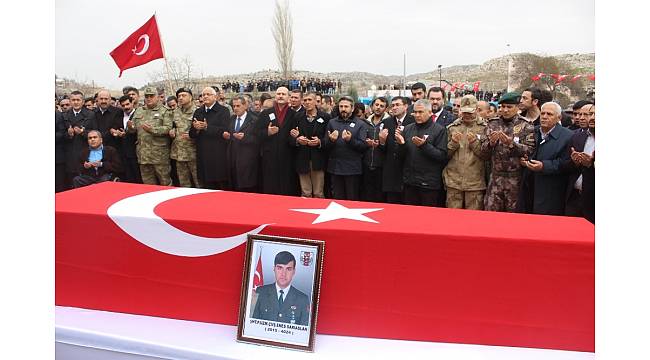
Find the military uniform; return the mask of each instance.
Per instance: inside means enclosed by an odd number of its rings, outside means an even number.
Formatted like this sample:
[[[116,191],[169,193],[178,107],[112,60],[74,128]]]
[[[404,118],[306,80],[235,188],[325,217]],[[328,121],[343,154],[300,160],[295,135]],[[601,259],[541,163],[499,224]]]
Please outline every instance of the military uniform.
[[[192,183],[196,187],[201,187],[197,174],[196,151],[196,146],[194,140],[190,138],[186,139],[181,138],[181,134],[188,134],[192,125],[193,115],[197,107],[191,104],[189,108],[185,110],[178,106],[172,113],[175,137],[172,141],[171,147],[170,158],[176,160],[176,168],[179,182],[181,187],[192,187]]]
[[[169,132],[172,128],[172,113],[166,110],[164,106],[158,104],[152,110],[145,106],[137,108],[132,119],[137,135],[136,151],[142,179],[144,184],[152,184],[171,185],[170,170],[170,143]],[[145,123],[152,127],[149,133],[141,128]],[[148,87],[145,91],[146,96]]]
[[[485,199],[485,210],[515,212],[522,173],[522,168],[520,164],[520,157],[532,154],[535,148],[534,127],[523,117],[518,115],[511,119],[500,117],[493,118],[488,121],[486,137],[482,140],[481,149],[491,155],[491,173]],[[493,147],[490,144],[488,135],[496,131],[502,131],[509,137],[514,139],[511,145],[505,146],[499,140]]]
[[[447,149],[449,161],[443,172],[443,177],[447,190],[446,204],[447,208],[460,208],[482,210],[484,206],[484,195],[486,187],[485,174],[485,161],[489,155],[481,151],[481,143],[485,138],[487,122],[478,116],[476,121],[469,125],[465,124],[461,119],[457,119],[451,124],[447,126],[448,136],[448,144]],[[471,132],[478,138],[473,143],[469,143],[466,135]],[[453,135],[457,133],[464,134],[459,143],[452,140]]]
[[[258,296],[253,313],[252,318],[293,324],[309,326],[310,306],[309,297],[293,286],[290,286],[282,303],[280,304],[276,287],[276,283],[272,283],[257,288],[256,292]]]

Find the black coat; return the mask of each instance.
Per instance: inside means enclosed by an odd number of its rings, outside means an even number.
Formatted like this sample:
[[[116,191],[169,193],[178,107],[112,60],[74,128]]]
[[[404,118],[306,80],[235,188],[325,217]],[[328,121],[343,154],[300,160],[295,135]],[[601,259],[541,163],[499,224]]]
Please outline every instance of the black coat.
[[[110,130],[111,128],[115,128],[116,125],[121,125],[123,121],[123,111],[118,108],[113,106],[109,106],[103,114],[98,106],[94,111],[95,119],[97,129],[101,132],[103,139],[103,144],[108,146],[117,147],[115,138],[111,135]],[[117,128],[123,128],[123,125]]]
[[[91,130],[97,130],[94,113],[83,106],[77,116],[74,115],[73,108],[64,113],[64,121],[66,129],[65,144],[66,172],[74,174],[78,173],[78,158],[82,149],[88,146],[87,139],[87,133]],[[71,138],[67,134],[67,128],[76,126],[84,128],[84,132],[80,135],[74,134]]]
[[[310,172],[310,162],[311,160],[312,169],[317,171],[325,169],[327,153],[323,146],[315,147],[296,143],[297,151],[295,165],[296,171],[300,174],[306,174]],[[298,113],[296,119],[296,125],[299,130],[300,136],[304,136],[308,138],[316,137],[322,140],[326,134],[327,125],[331,119],[330,115],[319,110],[314,120],[310,123],[307,119],[305,112]]]
[[[83,164],[88,158],[90,150],[88,146],[82,149],[78,159],[79,173],[82,174],[94,177],[99,177],[107,173],[113,173],[113,174],[122,172],[122,166],[119,154],[116,149],[110,146],[103,145],[103,150],[101,162],[102,162],[102,167],[98,168],[96,173],[94,168],[84,169]]]
[[[293,143],[293,139],[290,135],[291,129],[295,128],[296,114],[291,108],[288,108],[282,126],[279,126],[275,107],[262,111],[258,119],[257,129],[261,143],[263,193],[269,194],[286,195],[298,195],[298,188],[297,175],[294,168],[295,154],[296,149]],[[278,133],[268,136],[268,129],[269,123],[279,127]]]
[[[64,164],[66,159],[65,158],[65,152],[64,147],[65,139],[67,135],[67,131],[63,114],[59,111],[55,111],[55,164]]]
[[[533,172],[533,203],[532,212],[536,214],[557,215],[564,215],[565,209],[567,180],[572,167],[572,162],[570,158],[570,149],[573,133],[569,130],[563,127],[558,123],[552,131],[550,132],[545,141],[541,141],[541,134],[539,126],[535,128],[535,136],[537,145],[534,153],[531,158],[543,162],[543,168],[541,172]]]
[[[456,120],[456,116],[451,112],[444,109],[443,110],[438,118],[437,117],[435,122],[445,128]]]
[[[374,169],[383,167],[385,153],[378,147],[373,148],[372,146],[368,146],[365,151],[363,157],[363,163],[366,168]],[[383,119],[377,124],[372,123],[372,120],[367,120],[363,121],[365,128],[365,139],[379,140],[379,134],[385,126],[384,120],[388,120],[390,118],[385,118],[387,119]]]
[[[260,146],[259,135],[256,129],[258,118],[251,112],[247,112],[245,120],[238,131],[244,133],[244,138],[240,140],[236,139],[232,136],[228,142],[227,158],[230,165],[228,168],[230,177],[232,186],[236,186],[236,190],[244,188],[252,188],[257,186],[260,155]],[[230,119],[229,130],[231,134],[235,132],[235,127],[237,116],[233,114]],[[237,183],[233,184],[232,180],[233,176],[237,179]]]
[[[199,131],[192,126],[189,132],[189,136],[196,140],[197,156],[197,170],[199,178],[205,183],[212,182],[224,182],[228,180],[227,151],[228,141],[223,138],[223,133],[229,131],[230,125],[230,114],[228,109],[216,102],[211,109],[206,111],[206,107],[202,106],[194,112],[193,118],[202,121],[207,121],[207,129]]]
[[[387,192],[403,192],[403,159],[400,155],[398,144],[396,143],[394,135],[397,127],[397,119],[393,116],[383,121],[385,128],[388,129],[388,134],[385,145],[380,145],[379,149],[385,153],[382,174],[382,191]],[[415,122],[414,117],[410,115],[406,115],[402,123],[404,127]]]
[[[402,134],[405,140],[405,144],[399,146],[400,151],[400,155],[404,157],[403,178],[404,184],[425,189],[434,190],[442,190],[442,171],[447,161],[447,133],[446,128],[437,123],[433,123],[430,118],[428,121],[422,124],[414,123],[406,126]],[[424,144],[419,147],[414,144],[411,140],[412,136],[424,137],[424,135],[428,135]]]
[[[571,162],[572,171],[568,177],[568,181],[566,193],[566,200],[567,200],[575,185],[575,183],[580,175],[583,175],[582,184],[582,209],[584,217],[591,222],[595,224],[595,163],[590,167],[578,166]],[[573,133],[570,146],[574,148],[576,152],[583,152],[589,133],[583,129],[578,129]]]
[[[126,132],[125,137],[113,137],[113,145],[120,154],[123,159],[137,159],[136,146],[137,136],[137,132]],[[123,111],[120,111],[120,116],[115,118],[114,122],[110,128],[117,130],[124,130],[123,117],[124,116]],[[131,121],[135,112],[135,111],[134,109],[130,116]]]
[[[363,154],[367,147],[365,142],[366,134],[366,130],[365,121],[357,118],[342,119],[338,117],[329,121],[325,134],[321,141],[323,145],[329,152],[327,171],[332,174],[345,176],[350,175],[362,175],[362,160]],[[327,133],[338,130],[339,136],[335,142],[331,142]],[[343,130],[347,130],[351,132],[351,139],[348,141],[343,140],[342,134]]]

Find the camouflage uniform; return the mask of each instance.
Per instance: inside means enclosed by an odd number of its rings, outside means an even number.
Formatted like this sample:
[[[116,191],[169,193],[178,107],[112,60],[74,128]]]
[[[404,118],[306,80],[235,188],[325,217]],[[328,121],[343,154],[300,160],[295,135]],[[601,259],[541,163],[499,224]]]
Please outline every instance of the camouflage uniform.
[[[132,118],[137,134],[137,138],[136,151],[142,179],[144,184],[152,184],[171,185],[169,152],[170,150],[170,143],[169,132],[172,127],[172,113],[159,104],[154,109],[149,109],[145,106],[137,108]],[[140,127],[144,124],[148,124],[152,127],[151,132],[147,132]]]
[[[191,104],[187,110],[183,110],[180,106],[175,109],[172,114],[174,127],[175,137],[172,141],[171,148],[170,158],[176,160],[176,168],[179,182],[181,187],[192,187],[192,183],[196,188],[201,187],[197,174],[196,151],[196,147],[194,139],[182,139],[181,134],[188,134],[192,125],[193,115],[197,107]]]
[[[484,196],[486,187],[485,174],[485,161],[490,155],[485,152],[481,152],[481,144],[485,137],[487,124],[485,120],[477,116],[476,120],[468,126],[460,118],[447,126],[448,136],[448,144],[447,149],[449,161],[443,172],[443,177],[447,190],[446,204],[447,208],[460,208],[482,210],[484,206]],[[469,132],[476,135],[477,139],[474,143],[470,144],[466,137]],[[464,135],[458,144],[451,139],[455,133],[460,133]]]
[[[518,115],[512,119],[505,119],[501,117],[492,118],[488,122],[486,138],[482,140],[481,151],[491,154],[491,163],[492,169],[485,198],[485,210],[514,212],[516,208],[522,170],[520,163],[520,157],[532,154],[535,148],[534,127],[523,117]],[[502,131],[509,137],[515,139],[509,147],[497,142],[494,146],[490,146],[488,135],[495,131]]]

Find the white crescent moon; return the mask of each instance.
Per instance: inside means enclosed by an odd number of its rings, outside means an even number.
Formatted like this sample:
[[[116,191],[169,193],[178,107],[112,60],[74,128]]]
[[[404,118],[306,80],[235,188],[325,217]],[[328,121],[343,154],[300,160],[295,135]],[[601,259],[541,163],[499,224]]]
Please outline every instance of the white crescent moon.
[[[138,42],[136,43],[136,47],[137,49],[137,44],[139,44],[140,40],[144,39],[144,45],[142,49],[138,52],[133,53],[138,56],[143,54],[148,50],[149,46],[149,38],[148,34],[143,34],[138,38]]]
[[[154,213],[154,208],[164,201],[190,195],[217,191],[213,190],[188,188],[174,188],[137,195],[118,201],[108,208],[107,214],[114,223],[129,235],[139,242],[158,251],[172,255],[191,257],[208,256],[225,252],[246,242],[248,234],[257,234],[270,224],[264,224],[251,231],[229,237],[219,238],[213,238],[197,236],[183,231],[171,225]]]

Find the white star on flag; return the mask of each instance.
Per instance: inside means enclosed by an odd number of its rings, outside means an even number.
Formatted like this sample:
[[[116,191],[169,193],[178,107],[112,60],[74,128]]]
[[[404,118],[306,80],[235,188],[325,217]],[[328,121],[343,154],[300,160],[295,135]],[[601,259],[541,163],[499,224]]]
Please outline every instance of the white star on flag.
[[[379,208],[369,209],[365,208],[357,209],[348,208],[333,201],[324,209],[290,209],[288,210],[320,215],[311,223],[314,224],[343,219],[347,219],[367,222],[378,223],[378,222],[362,214],[382,210],[384,208]]]

